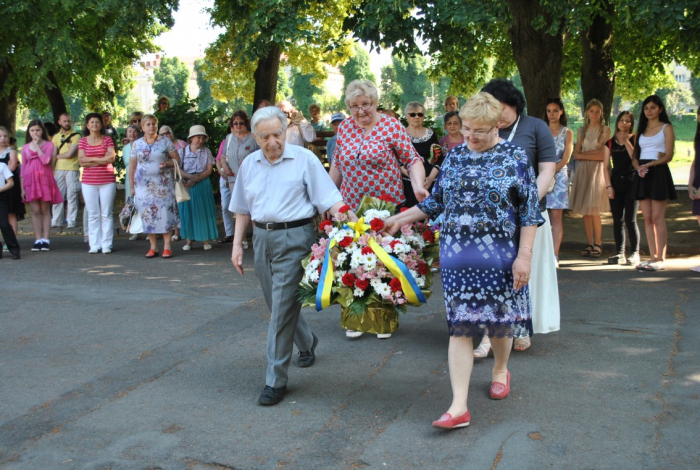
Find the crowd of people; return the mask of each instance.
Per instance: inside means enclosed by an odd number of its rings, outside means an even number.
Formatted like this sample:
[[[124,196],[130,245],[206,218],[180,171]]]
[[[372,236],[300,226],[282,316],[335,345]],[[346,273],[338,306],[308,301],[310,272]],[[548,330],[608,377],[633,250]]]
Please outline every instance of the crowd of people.
[[[444,134],[424,125],[427,110],[421,102],[406,104],[407,127],[389,111],[378,108],[378,90],[371,81],[354,80],[346,87],[345,102],[350,116],[335,112],[329,120],[335,134],[328,144],[328,171],[309,147],[316,139],[316,132],[328,128],[316,104],[309,108],[309,121],[289,101],[258,103],[252,116],[239,109],[228,120],[229,133],[214,154],[206,145],[209,137],[203,125],[193,125],[183,142],[153,114],[133,113],[123,140],[111,125],[111,115],[91,113],[85,116],[83,135],[73,132],[70,115],[59,116],[59,128],[51,140],[41,120],[30,121],[20,163],[7,130],[0,127],[0,228],[11,257],[20,259],[16,225],[30,203],[35,240],[32,251],[49,251],[51,225],[76,226],[79,189],[85,202],[88,253],[112,253],[116,183],[114,164],[119,146],[127,173],[125,184],[150,244],[146,258],[173,257],[173,241],[184,240],[183,251],[190,251],[198,241],[208,251],[218,236],[211,173],[218,169],[225,235],[217,241],[232,244],[232,264],[243,275],[243,254],[252,236],[255,270],[271,315],[267,344],[268,363],[265,386],[259,398],[260,405],[274,405],[284,399],[294,344],[299,348],[298,367],[312,367],[319,339],[301,313],[296,293],[303,273],[301,265],[317,236],[312,220],[318,213],[330,218],[348,205],[353,218],[364,196],[390,197],[401,209],[385,223],[389,235],[409,223],[426,220],[440,227],[440,265],[449,334],[448,359],[453,396],[452,404],[432,426],[452,430],[469,424],[468,393],[474,358],[494,357],[490,394],[492,399],[506,399],[511,389],[510,353],[530,349],[532,335],[560,330],[557,272],[565,209],[583,215],[586,246],[581,255],[600,258],[602,249],[600,213],[613,211],[616,252],[608,262],[633,265],[643,271],[663,270],[667,243],[665,209],[677,196],[667,163],[673,158],[674,133],[662,100],[655,94],[644,100],[636,135],[632,113],[620,112],[612,132],[605,123],[602,104],[594,99],[585,106],[584,124],[575,139],[560,97],[547,100],[545,116],[527,116],[524,95],[508,80],[494,79],[461,106],[456,96],[445,99]],[[688,191],[700,224],[700,163],[692,166]],[[636,214],[641,206],[650,257],[641,262]],[[357,338],[365,332],[345,311],[340,321],[347,337]],[[375,333],[379,339],[390,338],[399,324],[389,321]],[[695,142],[696,156],[700,153],[700,112]],[[631,246],[630,256],[626,256],[625,226]],[[160,98],[159,109],[167,109],[170,101]],[[181,183],[188,197],[178,192]]]

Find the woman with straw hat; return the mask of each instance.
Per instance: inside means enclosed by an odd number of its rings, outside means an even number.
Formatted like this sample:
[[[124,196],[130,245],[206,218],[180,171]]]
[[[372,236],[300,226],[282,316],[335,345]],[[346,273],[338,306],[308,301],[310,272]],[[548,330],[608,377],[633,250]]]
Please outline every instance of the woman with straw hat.
[[[209,242],[216,238],[218,233],[216,221],[216,213],[210,177],[214,163],[214,159],[211,151],[203,145],[209,138],[203,125],[195,125],[190,128],[188,139],[189,146],[179,150],[180,158],[182,162],[182,174],[184,182],[190,193],[190,200],[178,204],[181,223],[180,231],[182,238],[186,240],[183,250],[187,251],[191,250],[193,241],[202,241],[204,250],[209,250],[213,247]]]

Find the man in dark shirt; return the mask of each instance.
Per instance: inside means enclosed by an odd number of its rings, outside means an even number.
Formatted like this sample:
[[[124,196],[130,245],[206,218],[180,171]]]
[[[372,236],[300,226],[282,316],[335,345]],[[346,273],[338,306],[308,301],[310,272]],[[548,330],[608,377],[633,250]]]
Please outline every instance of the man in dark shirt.
[[[118,154],[119,149],[119,145],[120,141],[117,129],[112,125],[112,117],[110,112],[104,111],[102,114],[103,125],[105,133],[105,135],[113,139],[115,150]]]

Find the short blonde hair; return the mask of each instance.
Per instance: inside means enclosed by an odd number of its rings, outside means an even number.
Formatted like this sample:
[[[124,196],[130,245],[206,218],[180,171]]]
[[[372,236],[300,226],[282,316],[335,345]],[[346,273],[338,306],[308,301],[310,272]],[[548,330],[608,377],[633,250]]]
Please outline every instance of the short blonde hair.
[[[350,82],[346,88],[345,97],[345,103],[348,108],[350,107],[350,102],[359,97],[364,96],[369,98],[374,107],[378,102],[378,91],[374,83],[368,80],[361,80],[357,79]]]
[[[501,120],[502,106],[500,102],[490,94],[485,92],[480,92],[470,97],[460,110],[459,116],[463,121],[472,121],[492,125],[496,124]]]
[[[141,122],[142,124],[146,121],[154,121],[158,124],[158,120],[156,116],[152,114],[146,114],[141,118]]]
[[[413,101],[408,103],[407,104],[404,111],[404,115],[408,115],[409,112],[417,109],[421,109],[424,114],[426,112],[425,108],[423,104],[417,101]]]

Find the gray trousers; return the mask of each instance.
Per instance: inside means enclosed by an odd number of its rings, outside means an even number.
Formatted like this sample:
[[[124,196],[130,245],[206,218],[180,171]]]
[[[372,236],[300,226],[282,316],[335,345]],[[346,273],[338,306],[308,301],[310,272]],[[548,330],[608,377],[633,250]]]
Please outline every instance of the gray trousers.
[[[266,385],[277,388],[287,385],[288,371],[293,351],[293,343],[301,351],[310,351],[313,341],[311,327],[300,312],[301,306],[297,299],[297,294],[303,274],[301,262],[310,252],[310,248],[315,241],[315,234],[312,223],[301,227],[283,230],[269,231],[254,227],[253,244],[255,252],[255,270],[260,282],[266,302],[271,313],[271,318],[268,331],[267,344],[268,365],[266,375]]]
[[[61,226],[64,219],[64,203],[67,207],[66,216],[68,226],[76,226],[79,201],[79,195],[81,191],[81,184],[79,180],[79,171],[75,170],[54,170],[54,178],[64,201],[58,204],[53,205],[52,210],[52,226]]]

